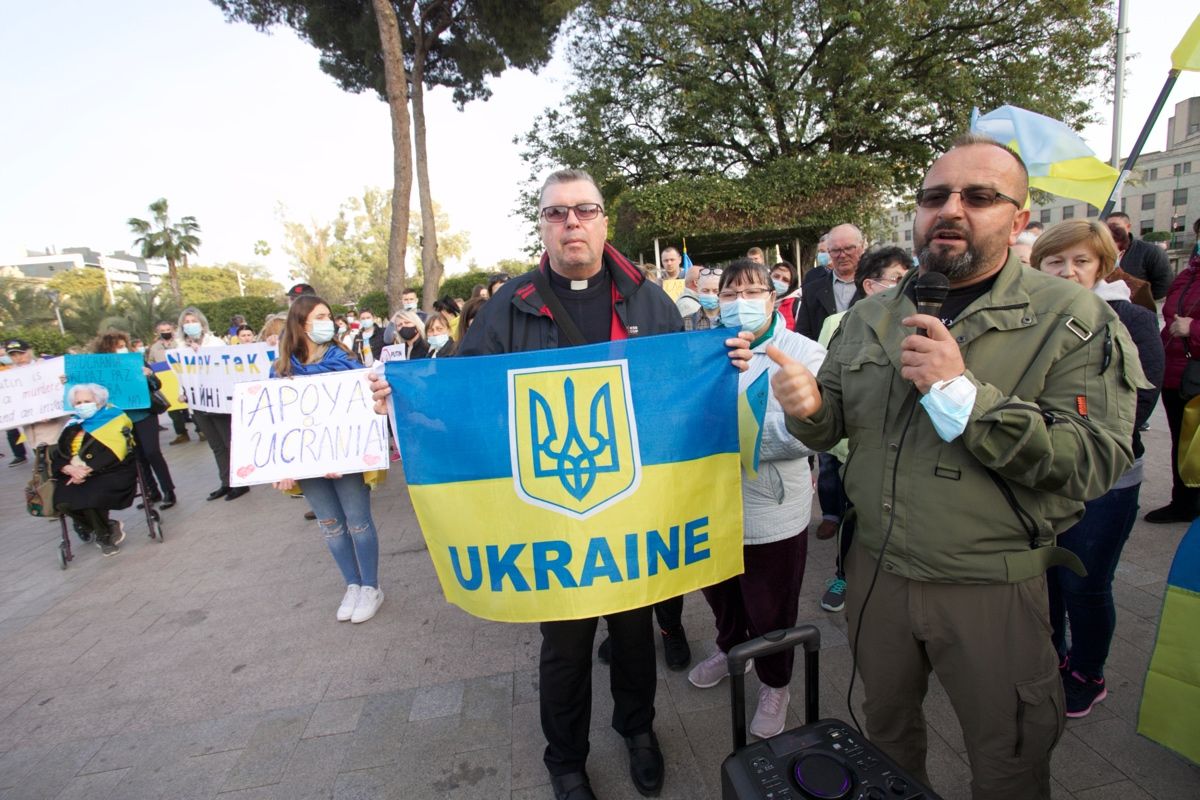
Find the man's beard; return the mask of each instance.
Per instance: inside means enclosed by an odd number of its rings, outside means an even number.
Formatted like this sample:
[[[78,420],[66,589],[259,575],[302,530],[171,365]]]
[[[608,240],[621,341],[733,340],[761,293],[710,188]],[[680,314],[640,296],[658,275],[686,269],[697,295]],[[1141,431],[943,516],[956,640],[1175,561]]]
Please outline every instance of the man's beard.
[[[925,245],[919,252],[919,260],[922,267],[929,271],[944,274],[951,283],[957,282],[969,279],[977,273],[984,265],[979,253],[972,244],[968,243],[966,249],[958,255],[951,255],[950,250],[936,251],[929,245]]]

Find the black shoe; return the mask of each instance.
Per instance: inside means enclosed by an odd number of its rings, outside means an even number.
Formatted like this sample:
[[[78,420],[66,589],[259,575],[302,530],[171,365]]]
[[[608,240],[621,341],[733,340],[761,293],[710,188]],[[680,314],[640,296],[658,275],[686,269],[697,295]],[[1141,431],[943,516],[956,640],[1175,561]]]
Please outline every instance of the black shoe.
[[[207,496],[207,501],[212,501],[227,495],[231,490],[229,486],[222,485],[219,489],[212,492]]]
[[[1169,504],[1149,512],[1143,517],[1144,521],[1156,524],[1182,522],[1190,522],[1197,516],[1193,513],[1190,513],[1173,505]]]
[[[305,512],[304,519],[308,521],[316,521],[316,513],[310,510]]]
[[[611,663],[611,638],[607,635],[598,648],[597,657],[600,663],[607,665]]]
[[[690,649],[684,629],[680,626],[673,631],[660,630],[663,639],[665,664],[670,670],[679,671],[686,669],[690,665],[692,658]]]
[[[77,522],[73,522],[72,526],[80,541],[84,543],[89,543],[93,540],[93,535],[91,530],[83,526]]]
[[[225,501],[232,501],[246,494],[250,491],[250,487],[235,487],[229,489],[225,496]]]
[[[161,494],[157,491],[149,493],[149,501],[152,507],[153,506],[159,503],[163,499]],[[142,510],[145,506],[145,497],[142,502],[137,503],[136,509]]]
[[[18,466],[27,462],[27,458],[22,456],[18,456],[13,458],[10,462],[8,466],[13,467]]]
[[[630,760],[630,776],[635,787],[640,794],[647,797],[657,796],[661,790],[664,780],[664,760],[656,736],[652,731],[625,738]]]
[[[585,772],[574,772],[559,776],[551,775],[551,784],[554,792],[555,800],[596,800],[596,796],[591,789],[589,780]]]
[[[177,505],[177,499],[175,494],[172,490],[163,495],[159,508],[165,510]]]

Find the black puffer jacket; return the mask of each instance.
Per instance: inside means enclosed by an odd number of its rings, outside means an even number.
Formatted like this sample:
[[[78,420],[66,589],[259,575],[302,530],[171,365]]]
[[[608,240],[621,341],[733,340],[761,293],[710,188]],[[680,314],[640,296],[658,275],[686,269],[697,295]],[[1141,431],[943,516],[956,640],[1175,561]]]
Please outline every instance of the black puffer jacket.
[[[532,282],[532,273],[526,273],[505,283],[481,309],[458,350],[457,355],[479,355],[540,350],[567,346],[549,311]],[[613,308],[628,338],[683,331],[683,321],[673,301],[660,287],[647,281],[640,271],[613,247],[606,244],[603,257],[604,268],[608,270],[616,293]],[[548,257],[544,254],[538,270],[549,271]]]

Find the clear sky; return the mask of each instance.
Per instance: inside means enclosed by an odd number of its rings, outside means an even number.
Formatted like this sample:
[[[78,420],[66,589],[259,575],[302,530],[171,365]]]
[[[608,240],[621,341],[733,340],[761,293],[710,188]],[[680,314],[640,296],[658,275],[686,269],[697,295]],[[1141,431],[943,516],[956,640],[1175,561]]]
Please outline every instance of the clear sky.
[[[146,206],[157,197],[168,197],[173,215],[194,214],[203,227],[199,262],[253,261],[253,242],[264,238],[274,250],[267,262],[282,281],[288,276],[278,208],[285,206],[288,218],[330,220],[341,201],[368,186],[391,186],[390,122],[385,104],[374,96],[343,93],[319,68],[317,52],[282,28],[269,37],[244,24],[228,24],[209,0],[120,0],[113,2],[44,0],[7,7],[0,31],[0,257],[22,254],[26,248],[89,246],[106,251],[132,246],[125,219],[148,214]],[[510,216],[525,171],[512,138],[524,132],[541,108],[555,104],[566,90],[566,72],[559,61],[539,75],[511,72],[493,83],[494,97],[457,112],[444,89],[427,94],[431,178],[435,199],[449,212],[452,229],[470,232],[470,257],[485,267],[502,258],[519,257],[527,236],[524,222]],[[1130,28],[1123,151],[1131,147],[1168,72],[1170,51],[1198,9],[1192,0],[1128,0]],[[1164,147],[1165,121],[1174,102],[1200,94],[1200,73],[1183,73],[1146,150]],[[1110,154],[1108,122],[1085,130],[1085,137],[1102,159]],[[1098,114],[1108,120],[1111,101],[1098,99]]]

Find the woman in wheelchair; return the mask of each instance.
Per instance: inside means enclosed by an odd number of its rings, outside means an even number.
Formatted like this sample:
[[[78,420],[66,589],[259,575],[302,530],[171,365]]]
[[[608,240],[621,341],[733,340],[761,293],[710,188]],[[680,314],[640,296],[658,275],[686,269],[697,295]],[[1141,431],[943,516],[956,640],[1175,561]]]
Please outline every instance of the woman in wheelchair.
[[[105,556],[117,555],[126,532],[119,521],[109,519],[109,510],[129,508],[135,496],[137,480],[136,466],[132,456],[132,422],[120,409],[108,404],[109,390],[98,384],[76,384],[68,392],[68,408],[76,414],[68,422],[51,454],[52,473],[56,479],[53,506],[73,519],[77,527],[90,532]]]

